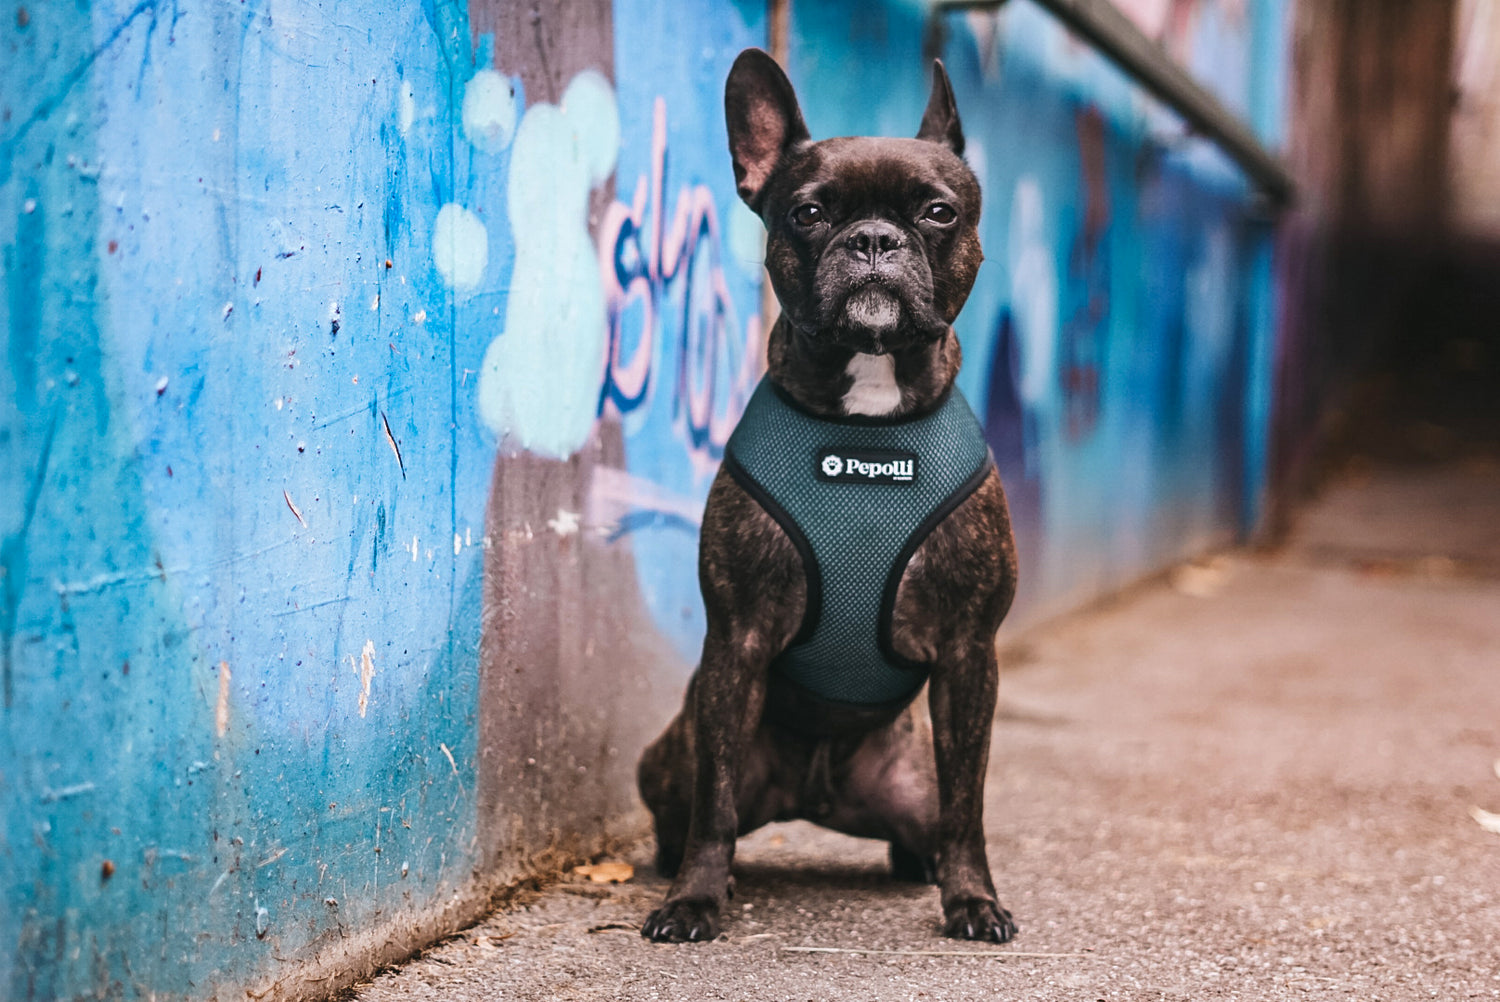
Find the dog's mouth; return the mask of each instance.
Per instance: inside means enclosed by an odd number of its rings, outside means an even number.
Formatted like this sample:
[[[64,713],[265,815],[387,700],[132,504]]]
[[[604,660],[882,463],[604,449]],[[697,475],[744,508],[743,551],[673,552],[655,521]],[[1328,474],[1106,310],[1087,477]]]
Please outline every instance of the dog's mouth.
[[[821,326],[837,342],[864,353],[883,354],[917,342],[931,339],[943,326],[927,315],[931,313],[920,300],[913,302],[912,291],[875,275],[870,275],[859,281],[842,298],[833,300]]]
[[[871,282],[859,287],[846,298],[842,310],[842,319],[851,326],[862,328],[871,334],[878,336],[894,332],[901,320],[902,306],[900,299],[890,290],[878,283]]]

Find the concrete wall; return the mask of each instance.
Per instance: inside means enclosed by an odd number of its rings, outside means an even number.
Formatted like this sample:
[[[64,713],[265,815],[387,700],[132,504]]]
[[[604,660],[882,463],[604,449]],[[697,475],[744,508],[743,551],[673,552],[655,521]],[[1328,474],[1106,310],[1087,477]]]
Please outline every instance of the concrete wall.
[[[1500,239],[1500,5],[1491,0],[1460,0],[1458,6],[1454,57],[1455,97],[1452,113],[1450,154],[1453,171],[1453,221],[1456,227],[1494,240]]]
[[[629,778],[639,746],[675,709],[704,627],[694,579],[698,513],[728,432],[762,367],[757,221],[735,199],[722,126],[721,81],[739,48],[767,42],[761,3],[519,2],[80,2],[15,6],[0,23],[0,331],[0,657],[0,996],[17,999],[294,997],[326,991],[478,913],[494,890],[544,861],[590,852],[639,822]],[[1254,519],[1261,475],[1271,313],[1269,253],[1234,170],[1023,0],[999,16],[947,16],[944,45],[988,195],[985,272],[962,322],[965,390],[982,413],[1010,486],[1028,569],[1023,614],[1063,607],[1239,531]],[[794,7],[790,63],[814,133],[914,131],[926,90],[923,7],[898,2]],[[1279,6],[1182,4],[1166,35],[1274,133]]]

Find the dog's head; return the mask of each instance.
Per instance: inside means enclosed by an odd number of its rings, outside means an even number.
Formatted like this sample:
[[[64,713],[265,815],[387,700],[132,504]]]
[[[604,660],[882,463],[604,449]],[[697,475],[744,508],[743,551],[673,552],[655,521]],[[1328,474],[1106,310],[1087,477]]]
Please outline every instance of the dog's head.
[[[915,139],[850,137],[811,141],[789,79],[770,56],[756,48],[740,53],[727,79],[725,101],[729,140],[739,194],[767,226],[766,266],[786,318],[800,335],[860,352],[882,354],[941,339],[968,296],[982,259],[977,230],[981,204],[979,183],[961,157],[964,139],[949,79],[940,62],[935,63],[931,96]]]

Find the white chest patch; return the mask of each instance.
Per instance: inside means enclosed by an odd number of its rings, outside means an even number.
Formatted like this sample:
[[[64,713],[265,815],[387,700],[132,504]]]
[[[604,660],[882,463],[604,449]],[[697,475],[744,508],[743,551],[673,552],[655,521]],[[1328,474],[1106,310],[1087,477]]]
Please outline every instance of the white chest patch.
[[[890,355],[879,355],[856,353],[845,368],[854,381],[841,402],[844,412],[851,415],[884,416],[896,410],[901,404],[901,392],[895,378],[895,359]]]

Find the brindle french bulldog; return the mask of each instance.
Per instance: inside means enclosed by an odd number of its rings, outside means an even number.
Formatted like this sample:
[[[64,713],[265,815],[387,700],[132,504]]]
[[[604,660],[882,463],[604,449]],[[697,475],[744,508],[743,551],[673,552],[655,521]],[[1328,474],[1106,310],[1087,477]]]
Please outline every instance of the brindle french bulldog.
[[[655,822],[658,869],[676,880],[640,931],[651,941],[708,940],[720,933],[737,837],[772,821],[803,818],[851,835],[887,840],[896,877],[940,884],[945,936],[1005,943],[1017,928],[996,897],[984,846],[983,789],[999,681],[994,636],[1015,595],[1017,566],[1005,495],[981,439],[978,465],[913,534],[890,569],[882,607],[861,613],[881,654],[830,684],[815,660],[793,673],[783,668],[842,599],[826,587],[831,557],[810,544],[761,476],[748,471],[732,438],[726,462],[711,486],[700,536],[700,578],[708,633],[681,712],[641,757],[637,783]],[[917,138],[809,138],[791,83],[768,54],[752,48],[739,55],[728,77],[725,99],[729,141],[739,194],[767,226],[766,265],[783,311],[769,337],[767,379],[759,390],[780,420],[841,434],[850,427],[908,428],[951,410],[962,353],[950,325],[967,298],[983,258],[976,230],[982,202],[978,182],[961,157],[964,140],[950,82],[940,62]],[[856,465],[793,442],[809,484],[783,489],[797,496],[825,488],[853,499],[887,491],[862,518],[879,523],[883,504],[902,505],[901,467],[881,453]],[[910,689],[893,701],[867,698],[874,681],[900,677],[910,671]],[[941,459],[913,449],[916,483]],[[927,680],[927,713],[912,702]],[[866,698],[837,699],[846,684]],[[974,422],[964,403],[957,420]]]

